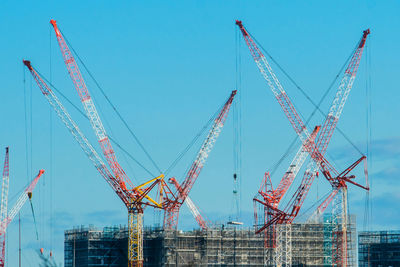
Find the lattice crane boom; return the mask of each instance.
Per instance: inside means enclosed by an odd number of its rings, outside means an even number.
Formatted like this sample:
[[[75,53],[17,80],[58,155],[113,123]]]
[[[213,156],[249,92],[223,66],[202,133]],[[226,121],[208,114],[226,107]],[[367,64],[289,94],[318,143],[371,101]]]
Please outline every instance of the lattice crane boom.
[[[341,185],[341,182],[345,176],[338,173],[333,167],[324,157],[326,150],[328,144],[342,112],[344,106],[353,84],[361,58],[363,49],[365,44],[366,38],[370,31],[366,29],[353,55],[341,81],[331,107],[315,144],[311,151],[311,157],[313,160],[308,165],[300,185],[286,207],[280,212],[268,223],[259,229],[258,232],[260,232],[270,225],[277,223],[291,223],[297,215],[309,191],[318,169],[319,167],[321,169],[324,176],[331,184],[334,190]],[[361,161],[359,160],[352,165],[352,169]]]
[[[338,173],[323,156],[339,117],[342,111],[355,77],[367,35],[369,34],[369,30],[363,32],[363,36],[353,56],[342,80],[326,120],[319,135],[317,143],[324,149],[322,154],[319,150],[318,146],[313,143],[307,134],[307,131],[301,131],[298,129],[304,129],[305,125],[301,120],[300,116],[290,114],[298,114],[288,98],[288,104],[285,105],[278,96],[281,95],[286,95],[268,63],[260,50],[250,35],[244,27],[241,21],[236,21],[255,61],[261,73],[266,80],[286,115],[297,133],[301,139],[303,144],[296,155],[295,158],[280,183],[284,188],[290,184],[292,171],[300,168],[307,156],[306,150],[311,154],[312,158],[322,170],[324,174],[331,183],[333,186],[334,180],[329,178]],[[314,178],[306,176],[297,194],[302,197],[297,200],[299,205],[303,204],[303,199],[307,194],[307,190],[311,184]],[[305,176],[314,175],[311,169],[312,165],[308,166]],[[293,213],[297,215],[299,207],[294,207]],[[273,201],[273,205],[276,207],[279,201],[277,197],[277,201]],[[279,190],[272,192],[282,196]],[[271,80],[275,82],[276,88],[275,87]],[[306,145],[308,141],[308,150]]]
[[[166,209],[164,216],[164,229],[173,229],[177,227],[178,223],[179,210],[181,206],[187,197],[202,169],[222,129],[237,91],[235,90],[231,92],[230,96],[224,105],[214,122],[195,159],[186,175],[185,179],[181,184],[182,190],[178,192],[175,200]]]
[[[140,186],[135,187],[117,160],[114,150],[99,116],[94,103],[91,97],[74,57],[57,25],[55,20],[50,21],[54,29],[61,52],[65,63],[76,90],[78,93],[86,114],[89,119],[105,158],[113,174],[111,180],[117,181],[121,190],[128,196],[128,203],[124,202],[128,210],[128,226],[129,230],[128,251],[128,260],[129,266],[143,266],[143,221],[143,206],[152,206],[158,208],[162,208],[162,204],[153,200],[148,194],[152,188],[164,178],[163,174],[151,180],[152,184],[146,188],[142,187],[149,185],[150,181]]]
[[[1,207],[0,222],[2,222],[7,218],[8,210],[8,203],[9,181],[9,147],[6,147],[6,150],[4,163],[3,170],[2,182],[1,203]],[[0,243],[1,249],[0,254],[1,252],[0,259],[0,266],[4,266],[5,264],[5,259],[6,233],[5,231],[2,235],[0,232]]]
[[[123,202],[127,205],[129,204],[129,196],[126,191],[122,190],[120,184],[114,179],[112,174],[109,171],[101,158],[82,132],[72,118],[66,109],[59,100],[58,98],[44,80],[34,68],[28,60],[23,60],[24,65],[28,68],[35,80],[40,90],[61,120],[70,132],[88,158],[89,158],[95,167],[106,181],[118,195]]]
[[[308,131],[305,125],[301,119],[300,114],[296,110],[293,104],[286,93],[272,69],[265,57],[261,51],[258,47],[253,39],[243,25],[241,21],[236,20],[236,24],[240,29],[248,47],[255,62],[259,70],[269,86],[271,90],[278,102],[281,106],[285,114],[289,120],[295,131],[299,136],[302,142],[303,143],[307,142],[309,135]]]
[[[276,189],[273,193],[275,206],[277,206],[284,195],[292,183],[304,162],[309,154],[315,139],[320,129],[320,126],[316,126],[309,138],[305,144],[300,146],[300,148],[288,168]]]
[[[316,160],[310,162],[305,173],[305,178],[300,186],[291,203],[284,209],[289,214],[288,222],[292,222],[297,215],[314,179],[319,166],[322,167],[324,175],[333,187],[333,189],[343,186],[341,177],[345,176],[337,173],[337,172],[332,175],[326,167],[328,166],[323,158],[330,140],[344,107],[354,81],[367,37],[370,32],[369,28],[363,32],[363,35],[353,55],[341,81],[330,109],[316,142],[317,146],[312,153],[311,157]],[[356,165],[362,161],[358,160]],[[331,166],[329,169],[334,170]],[[351,168],[354,169],[355,165]],[[349,173],[345,171],[347,175]]]
[[[44,95],[59,117],[63,122],[79,145],[101,175],[116,193],[128,208],[132,205],[140,205],[140,203],[145,203],[145,205],[156,207],[161,207],[161,204],[154,201],[144,201],[143,199],[152,188],[163,179],[163,175],[162,175],[134,188],[133,192],[140,192],[140,194],[131,195],[130,191],[123,187],[119,180],[115,179],[103,161],[66,110],[57,97],[37,71],[31,65],[30,61],[24,60],[23,63],[28,68],[35,80],[43,95]],[[130,266],[142,266],[143,261],[142,238],[143,231],[142,230],[142,213],[138,214],[132,212],[128,212],[128,219],[130,234],[129,243],[135,246],[129,246]],[[153,200],[149,196],[147,199]]]
[[[201,229],[203,230],[207,230],[208,226],[206,221],[201,214],[197,207],[188,195],[185,200],[185,202],[190,211]],[[169,179],[169,182],[173,184],[179,193],[182,189],[178,182],[173,177]]]
[[[120,181],[122,189],[127,190],[126,185],[127,183],[131,188],[135,188],[132,183],[116,159],[115,153],[107,135],[106,131],[102,123],[92,98],[91,97],[77,64],[64,38],[59,29],[55,20],[51,20],[50,22],[54,28],[58,43],[61,50],[64,61],[70,76],[78,93],[86,114],[89,119],[105,157],[116,179]]]
[[[2,184],[1,203],[1,210],[0,221],[3,221],[7,216],[8,210],[7,205],[8,207],[8,201],[9,181],[9,147],[6,147],[6,151],[4,163],[2,180]]]
[[[19,197],[16,202],[14,206],[11,209],[8,215],[6,220],[2,221],[2,223],[0,229],[0,233],[4,233],[6,229],[9,224],[14,218],[19,211],[27,200],[31,198],[31,195],[34,189],[40,178],[45,171],[44,170],[40,170],[38,174]]]
[[[367,36],[370,34],[370,30],[368,29],[363,31],[363,35],[345,71],[334,99],[332,103],[326,119],[324,123],[323,130],[320,134],[316,142],[320,152],[323,156],[327,148],[329,142],[342,112],[345,104],[354,82],[361,59]]]
[[[32,197],[32,192],[44,171],[45,170],[40,170],[38,175],[36,177],[28,186],[24,191],[18,198],[14,206],[13,206],[8,214],[8,216],[0,221],[0,238],[4,239],[5,240],[6,231],[8,226],[12,221],[16,215],[20,210],[26,201]],[[0,258],[0,267],[4,267],[5,265],[5,246],[6,246],[5,242],[1,244],[1,251],[3,251]],[[7,150],[7,155],[8,153],[8,148]]]

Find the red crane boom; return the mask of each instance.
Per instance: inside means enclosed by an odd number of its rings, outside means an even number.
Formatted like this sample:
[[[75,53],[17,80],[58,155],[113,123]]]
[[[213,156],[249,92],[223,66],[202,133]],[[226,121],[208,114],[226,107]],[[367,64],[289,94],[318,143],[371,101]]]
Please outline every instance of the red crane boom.
[[[362,158],[355,163],[340,174],[334,169],[324,157],[325,152],[342,111],[354,81],[361,57],[367,36],[370,32],[369,29],[363,32],[363,35],[353,55],[342,79],[339,87],[324,124],[315,144],[313,138],[308,137],[307,131],[303,130],[305,127],[289,98],[287,96],[264,56],[243,25],[241,21],[236,21],[255,61],[259,69],[282,108],[296,132],[302,140],[302,145],[281,181],[280,185],[285,190],[273,190],[272,185],[266,178],[258,193],[254,199],[254,203],[261,203],[264,207],[263,215],[264,219],[262,225],[256,232],[266,231],[266,234],[274,238],[274,225],[291,223],[298,213],[307,195],[319,167],[322,172],[333,188],[333,193],[336,192],[338,187],[343,187],[347,180],[356,185],[368,190],[368,188],[360,185],[352,181],[346,175],[357,165],[364,159]],[[309,153],[313,161],[308,166],[302,181],[296,192],[287,206],[283,211],[278,209],[278,205],[281,198],[292,182],[302,164]],[[257,210],[255,210],[256,226],[257,228]]]
[[[207,230],[208,226],[207,222],[206,221],[203,217],[199,211],[197,207],[191,199],[190,199],[188,195],[185,200],[185,202],[187,205],[190,211],[194,217],[199,226],[202,230]],[[169,182],[173,184],[177,190],[179,192],[183,191],[181,187],[174,177],[173,177],[169,179]]]
[[[215,120],[209,133],[201,147],[184,180],[181,184],[182,190],[177,191],[177,196],[165,210],[164,219],[164,229],[176,229],[178,224],[179,210],[189,193],[201,171],[209,154],[211,151],[224,125],[225,121],[227,117],[232,103],[237,91],[234,89]]]

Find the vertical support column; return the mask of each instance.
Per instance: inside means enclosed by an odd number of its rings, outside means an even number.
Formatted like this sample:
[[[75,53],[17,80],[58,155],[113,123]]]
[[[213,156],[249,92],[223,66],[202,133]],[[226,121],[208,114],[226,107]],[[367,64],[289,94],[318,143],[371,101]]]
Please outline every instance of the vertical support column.
[[[291,224],[281,224],[276,226],[276,248],[274,258],[275,266],[280,267],[288,267],[292,265],[292,229]]]
[[[342,198],[342,213],[341,211],[342,219],[342,238],[343,236],[342,243],[342,265],[343,267],[347,267],[348,265],[348,239],[347,241],[348,233],[347,229],[348,223],[347,204],[347,189],[348,188],[345,187],[341,188]]]
[[[274,266],[278,267],[282,267],[282,257],[283,251],[282,242],[283,236],[282,229],[282,225],[276,225],[276,247],[274,255]]]
[[[128,212],[128,227],[129,231],[128,244],[128,267],[143,267],[143,212],[135,210]]]
[[[334,198],[332,216],[333,229],[332,234],[332,267],[347,267],[347,190],[344,188],[340,188],[339,194]]]
[[[284,253],[285,251],[285,259],[284,263],[286,267],[292,266],[292,225],[290,224],[285,224],[285,234],[286,232],[285,239],[286,243]]]

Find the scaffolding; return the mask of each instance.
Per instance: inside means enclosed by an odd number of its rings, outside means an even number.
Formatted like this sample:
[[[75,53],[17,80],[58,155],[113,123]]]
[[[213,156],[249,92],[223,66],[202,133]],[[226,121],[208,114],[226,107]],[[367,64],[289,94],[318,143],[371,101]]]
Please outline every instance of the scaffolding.
[[[81,226],[73,229],[65,231],[64,252],[64,266],[69,267],[88,266],[86,267],[103,266],[108,266],[112,267],[123,266],[127,266],[127,257],[126,253],[127,249],[127,233],[128,229],[124,226],[106,227],[100,230],[92,226],[87,227]]]
[[[165,231],[159,228],[144,227],[144,241],[143,245],[144,259],[144,266],[271,266],[265,262],[272,262],[270,258],[277,254],[276,248],[266,252],[264,246],[265,242],[263,234],[255,235],[254,229],[225,225],[221,225],[205,231],[200,230],[184,231],[169,230]],[[99,230],[91,226],[87,228],[80,227],[65,231],[65,267],[74,267],[127,266],[126,250],[128,241],[128,230],[126,226],[108,227]],[[325,222],[315,223],[299,223],[278,226],[277,237],[277,248],[279,247],[291,254],[282,254],[281,266],[328,266],[327,260],[332,253],[332,244],[333,228],[332,221],[328,218]],[[348,229],[355,234],[355,220],[350,220],[352,224]],[[355,253],[355,246],[349,246],[349,251]]]

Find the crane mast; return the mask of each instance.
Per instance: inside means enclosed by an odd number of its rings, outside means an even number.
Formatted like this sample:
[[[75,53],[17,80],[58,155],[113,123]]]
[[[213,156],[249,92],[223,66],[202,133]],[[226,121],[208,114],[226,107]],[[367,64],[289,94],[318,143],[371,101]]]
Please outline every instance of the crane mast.
[[[0,222],[2,222],[7,218],[8,208],[8,203],[9,181],[9,147],[6,147],[6,151],[5,156],[3,171],[2,182],[1,204],[1,209]],[[1,249],[0,254],[1,252],[0,259],[0,266],[4,266],[5,264],[5,249],[6,233],[4,232],[0,237],[0,243]]]
[[[175,199],[169,204],[165,210],[164,217],[164,229],[170,229],[168,230],[176,229],[178,224],[179,210],[189,193],[201,171],[223,127],[233,101],[235,95],[237,91],[234,90],[224,105],[214,122],[208,135],[204,141],[201,147],[184,180],[181,184],[182,190],[179,190]]]

